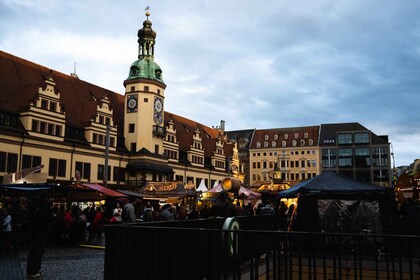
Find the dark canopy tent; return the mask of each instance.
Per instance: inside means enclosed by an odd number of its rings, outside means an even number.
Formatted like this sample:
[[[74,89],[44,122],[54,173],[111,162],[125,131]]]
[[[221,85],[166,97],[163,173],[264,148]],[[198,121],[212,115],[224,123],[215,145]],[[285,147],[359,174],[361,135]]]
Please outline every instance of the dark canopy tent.
[[[389,187],[383,187],[353,180],[354,179],[332,172],[325,172],[313,178],[303,182],[289,189],[279,193],[279,198],[293,198],[298,197],[297,219],[294,225],[294,229],[304,231],[347,232],[359,233],[362,229],[366,229],[376,233],[387,232],[393,231],[390,217],[397,215],[397,208],[395,200],[394,190]]]

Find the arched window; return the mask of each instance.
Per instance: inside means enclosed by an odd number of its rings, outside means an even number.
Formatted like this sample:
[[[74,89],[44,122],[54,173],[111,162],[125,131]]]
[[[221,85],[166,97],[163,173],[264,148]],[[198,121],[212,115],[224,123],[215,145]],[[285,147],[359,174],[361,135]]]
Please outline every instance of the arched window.
[[[286,141],[282,141],[282,147],[286,147]]]
[[[313,139],[309,139],[309,146],[313,146]]]
[[[278,140],[278,135],[276,133],[274,136],[274,140]]]
[[[288,134],[285,134],[284,136],[284,140],[285,138],[287,141],[288,137]]]
[[[260,148],[261,147],[261,143],[259,142],[256,143],[257,148]]]
[[[294,136],[295,140],[296,139],[299,137],[298,133],[295,133]]]
[[[308,138],[308,133],[305,132],[304,134],[304,138]]]
[[[267,141],[269,138],[269,136],[267,135],[265,135],[264,139]]]
[[[297,141],[295,140],[292,141],[292,146],[296,147],[295,146],[297,145]]]
[[[264,148],[267,148],[269,144],[267,143],[269,142],[264,142]]]
[[[301,146],[305,146],[305,140],[301,140],[300,143]]]
[[[275,148],[276,146],[276,141],[272,141],[272,147]]]

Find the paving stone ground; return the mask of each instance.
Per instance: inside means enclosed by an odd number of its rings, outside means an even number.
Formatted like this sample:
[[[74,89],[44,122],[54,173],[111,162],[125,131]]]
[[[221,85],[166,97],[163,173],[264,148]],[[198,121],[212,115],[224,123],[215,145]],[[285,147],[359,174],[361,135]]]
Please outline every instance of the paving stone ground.
[[[104,267],[104,256],[105,250],[99,249],[80,247],[75,247],[51,246],[47,248],[42,261],[42,265],[41,269],[46,275],[37,279],[48,280],[63,280],[88,279],[90,280],[103,279]],[[11,280],[30,279],[26,277],[26,260],[28,252],[26,249],[19,249],[9,253],[2,253],[0,256],[0,280]]]

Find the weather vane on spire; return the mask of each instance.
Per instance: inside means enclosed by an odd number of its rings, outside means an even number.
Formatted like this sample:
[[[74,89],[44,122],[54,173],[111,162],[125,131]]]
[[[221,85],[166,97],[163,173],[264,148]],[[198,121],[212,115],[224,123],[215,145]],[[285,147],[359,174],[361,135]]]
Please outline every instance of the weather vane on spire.
[[[150,9],[149,4],[145,9],[146,13],[145,11],[145,15],[147,16],[147,20],[150,15]]]

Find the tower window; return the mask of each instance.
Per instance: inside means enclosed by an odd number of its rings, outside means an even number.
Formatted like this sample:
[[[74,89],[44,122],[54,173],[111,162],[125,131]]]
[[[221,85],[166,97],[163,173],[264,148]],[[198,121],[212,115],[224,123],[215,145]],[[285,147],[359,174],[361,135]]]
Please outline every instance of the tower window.
[[[136,144],[134,141],[132,144],[131,142],[130,149],[131,152],[136,152],[137,148],[136,149]]]
[[[134,133],[135,131],[135,124],[134,123],[130,123],[129,126],[129,133]]]
[[[144,98],[144,102],[147,103],[148,103],[148,98]]]
[[[131,92],[134,92],[135,90],[135,86],[131,86]]]
[[[157,92],[160,96],[160,89],[157,89]]]
[[[144,86],[144,91],[148,91],[147,92],[149,91],[149,86]]]

